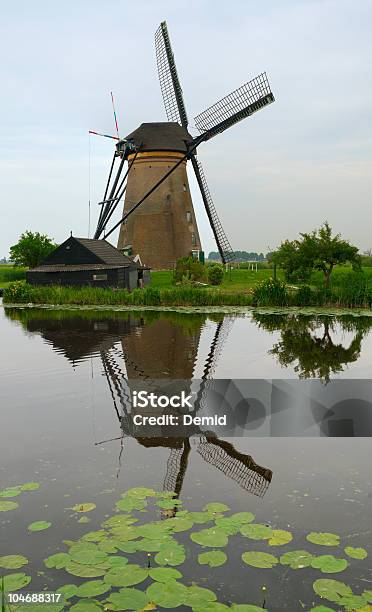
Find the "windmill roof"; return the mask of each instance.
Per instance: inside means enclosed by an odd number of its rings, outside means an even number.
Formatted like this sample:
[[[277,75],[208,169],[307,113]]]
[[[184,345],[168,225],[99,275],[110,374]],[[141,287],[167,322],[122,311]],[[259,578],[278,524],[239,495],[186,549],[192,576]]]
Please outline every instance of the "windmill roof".
[[[158,122],[154,123],[143,123],[135,130],[125,137],[128,140],[133,140],[135,145],[138,147],[142,144],[141,151],[174,151],[186,153],[187,149],[184,141],[192,141],[193,139],[187,130],[175,122]]]

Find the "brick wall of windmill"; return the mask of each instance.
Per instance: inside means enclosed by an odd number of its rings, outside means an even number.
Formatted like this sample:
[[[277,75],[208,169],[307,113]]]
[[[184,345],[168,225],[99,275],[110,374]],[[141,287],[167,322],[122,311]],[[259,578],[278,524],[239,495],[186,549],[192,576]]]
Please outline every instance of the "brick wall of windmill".
[[[133,250],[133,256],[139,253],[143,263],[153,269],[173,269],[178,258],[188,255],[191,250],[201,250],[201,244],[187,177],[185,161],[160,185],[128,219],[121,227],[118,242],[118,248],[122,248],[131,243]],[[181,158],[182,154],[174,152],[145,152],[139,154],[129,174],[124,206],[124,213],[131,209],[157,181]]]

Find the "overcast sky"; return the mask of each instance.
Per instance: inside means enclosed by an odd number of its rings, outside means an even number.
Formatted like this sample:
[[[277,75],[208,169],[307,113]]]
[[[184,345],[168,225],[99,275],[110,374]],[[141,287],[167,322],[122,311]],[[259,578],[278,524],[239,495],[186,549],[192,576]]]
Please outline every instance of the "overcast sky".
[[[267,70],[276,102],[198,148],[217,209],[233,248],[267,252],[286,238],[295,238],[299,231],[310,231],[327,219],[332,227],[363,250],[372,247],[372,69],[372,0],[187,0],[139,0],[135,2],[123,0],[21,0],[2,2],[0,29],[0,175],[2,212],[0,230],[0,257],[4,256],[25,229],[46,233],[60,243],[70,234],[88,236],[89,163],[89,129],[115,133],[109,91],[115,92],[120,132],[127,135],[142,122],[166,120],[156,69],[153,34],[162,20],[167,21],[188,113],[190,119],[244,82]],[[91,137],[91,228],[96,224],[98,209],[113,151],[113,140]],[[192,181],[193,197],[205,252],[215,248],[197,189]],[[190,131],[196,134],[192,119]]]

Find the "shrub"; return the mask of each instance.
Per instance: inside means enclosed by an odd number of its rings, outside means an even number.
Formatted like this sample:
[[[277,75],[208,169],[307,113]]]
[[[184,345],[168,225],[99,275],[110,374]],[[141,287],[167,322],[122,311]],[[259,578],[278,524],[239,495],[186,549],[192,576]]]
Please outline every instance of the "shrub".
[[[213,264],[207,267],[207,276],[209,284],[216,286],[217,285],[221,285],[221,284],[223,280],[223,269],[221,265],[215,264]]]
[[[298,290],[295,301],[296,301],[296,305],[301,306],[307,306],[311,304],[312,300],[312,293],[311,288],[307,285],[301,285]]]
[[[197,260],[191,256],[187,257],[181,258],[177,261],[174,276],[174,283],[181,283],[187,281],[203,281],[205,277],[205,266]]]
[[[253,290],[253,304],[259,306],[268,306],[272,305],[283,306],[287,305],[289,301],[289,297],[287,292],[285,283],[278,279],[271,278],[258,283]]]

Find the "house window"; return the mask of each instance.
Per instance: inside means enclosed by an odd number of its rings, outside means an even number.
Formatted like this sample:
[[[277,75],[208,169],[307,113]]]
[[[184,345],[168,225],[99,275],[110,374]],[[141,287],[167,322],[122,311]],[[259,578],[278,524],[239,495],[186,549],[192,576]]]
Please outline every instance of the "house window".
[[[192,222],[191,212],[189,211],[187,211],[186,214],[187,222],[190,223]]]
[[[96,281],[106,281],[107,279],[107,274],[93,274],[93,280]]]
[[[196,246],[196,237],[194,233],[192,233],[191,237],[193,247],[194,246]]]

